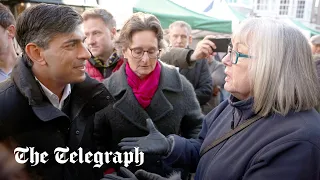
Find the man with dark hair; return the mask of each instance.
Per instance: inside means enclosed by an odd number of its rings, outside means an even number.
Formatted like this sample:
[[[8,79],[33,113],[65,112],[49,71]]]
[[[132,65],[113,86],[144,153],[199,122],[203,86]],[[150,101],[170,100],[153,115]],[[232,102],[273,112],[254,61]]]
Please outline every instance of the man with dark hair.
[[[77,160],[75,164],[69,162],[65,164],[60,164],[56,161],[54,152],[57,147],[69,148],[69,153],[77,151],[81,147],[84,154],[88,152],[94,152],[95,148],[92,137],[94,113],[113,103],[113,98],[103,85],[85,75],[85,60],[91,57],[84,44],[85,36],[81,29],[82,17],[70,7],[45,4],[40,4],[25,10],[17,20],[17,40],[22,49],[23,53],[9,80],[0,83],[0,141],[6,141],[7,139],[15,141],[18,147],[34,147],[34,151],[48,153],[47,162],[32,167],[28,153],[25,154],[25,159],[29,158],[26,167],[32,179],[78,179],[99,179],[99,174],[94,172],[93,165],[85,163],[80,164]]]
[[[12,69],[16,63],[17,54],[16,54],[13,43],[15,32],[15,21],[14,17],[11,12],[7,7],[0,3],[0,82],[6,80],[9,76],[12,70]]]

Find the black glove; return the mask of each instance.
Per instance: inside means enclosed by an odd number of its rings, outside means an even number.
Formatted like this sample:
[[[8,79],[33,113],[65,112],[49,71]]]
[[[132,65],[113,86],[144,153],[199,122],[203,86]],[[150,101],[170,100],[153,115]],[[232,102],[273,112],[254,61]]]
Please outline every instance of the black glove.
[[[156,174],[147,172],[143,170],[137,170],[135,174],[138,179],[139,180],[181,180],[180,174],[175,174],[168,178],[161,177],[161,176]]]
[[[148,129],[149,129],[149,135],[142,137],[130,137],[122,139],[120,143],[117,145],[121,146],[121,150],[133,150],[135,146],[140,148],[139,150],[146,153],[161,155],[165,156],[170,152],[173,142],[174,141],[168,138],[167,138],[156,129],[151,119],[148,118],[146,121]]]
[[[103,176],[105,177],[100,180],[138,180],[134,174],[129,170],[123,167],[120,167],[120,172],[119,170],[118,175],[111,174],[107,174]]]

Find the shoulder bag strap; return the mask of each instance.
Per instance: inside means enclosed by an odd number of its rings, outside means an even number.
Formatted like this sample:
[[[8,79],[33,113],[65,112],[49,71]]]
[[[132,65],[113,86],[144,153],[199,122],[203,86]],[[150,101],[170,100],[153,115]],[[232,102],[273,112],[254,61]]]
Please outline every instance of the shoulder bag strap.
[[[222,142],[228,139],[237,133],[241,131],[255,122],[262,118],[262,117],[257,115],[252,118],[249,119],[244,123],[240,125],[234,129],[230,131],[223,136],[217,139],[213,142],[209,146],[205,148],[200,152],[200,156],[202,156],[211,149],[213,148]]]

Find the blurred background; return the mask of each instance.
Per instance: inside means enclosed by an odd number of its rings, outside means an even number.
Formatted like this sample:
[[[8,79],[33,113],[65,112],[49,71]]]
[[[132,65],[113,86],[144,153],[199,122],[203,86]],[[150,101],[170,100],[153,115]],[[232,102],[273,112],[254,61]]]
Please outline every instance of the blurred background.
[[[192,26],[193,30],[192,34],[194,39],[192,47],[207,34],[214,34],[218,36],[223,36],[227,37],[231,35],[233,29],[243,20],[250,17],[270,17],[280,19],[301,30],[306,37],[308,38],[316,34],[320,34],[320,11],[319,0],[0,0],[0,2],[10,8],[16,18],[24,9],[39,3],[47,3],[71,6],[81,14],[85,9],[98,7],[106,9],[113,14],[117,22],[117,29],[120,30],[125,20],[134,12],[142,11],[153,14],[158,17],[164,29],[168,28],[169,24],[177,20],[182,20],[187,22]]]

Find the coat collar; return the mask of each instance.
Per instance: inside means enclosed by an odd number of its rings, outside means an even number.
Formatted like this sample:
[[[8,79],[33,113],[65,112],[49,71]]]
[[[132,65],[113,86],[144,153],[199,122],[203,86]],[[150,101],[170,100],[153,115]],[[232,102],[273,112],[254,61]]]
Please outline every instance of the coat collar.
[[[13,80],[21,94],[27,99],[35,114],[40,120],[45,121],[49,121],[58,117],[69,117],[64,113],[56,108],[48,101],[47,101],[45,96],[41,89],[40,84],[36,80],[32,72],[31,68],[27,66],[26,60],[23,56],[18,62],[12,72],[12,76]],[[71,84],[72,91],[71,95],[71,99],[73,99],[72,106],[69,118],[74,119],[80,112],[85,104],[96,94],[98,94],[104,90],[101,88],[93,88],[100,85],[102,88],[103,85],[87,77],[84,82],[79,83],[75,84]]]
[[[50,102],[46,101],[44,96],[41,90],[40,86],[35,79],[30,67],[27,66],[26,58],[25,60],[24,57],[21,57],[12,72],[12,76],[13,80],[21,94],[27,99],[35,114],[40,120],[45,121],[49,121],[55,118],[62,116],[67,117],[64,113],[53,106]]]
[[[228,100],[228,101],[232,108],[233,106],[233,119],[235,122],[235,124],[239,124],[240,122],[241,121],[246,120],[250,118],[255,115],[253,108],[254,100],[254,98],[252,97],[248,97],[250,98],[244,100],[240,100],[235,97],[232,95],[231,94]]]
[[[125,71],[125,65],[124,65],[108,79],[104,83],[110,92],[118,101],[114,104],[114,108],[120,112],[125,118],[134,124],[141,129],[147,130],[146,125],[146,119],[149,118],[153,119],[154,122],[160,119],[166,115],[169,111],[173,110],[173,106],[165,96],[164,91],[170,91],[176,93],[183,91],[183,87],[181,78],[179,72],[172,66],[160,62],[161,66],[161,71],[160,80],[159,84],[158,89],[152,99],[151,103],[145,110],[140,106],[127,82]]]
[[[161,66],[161,71],[159,87],[158,88],[163,90],[167,90],[175,92],[181,92],[183,89],[182,83],[179,72],[177,71],[176,71],[175,67],[166,64],[159,61]],[[125,63],[124,62],[120,69],[111,75],[104,83],[112,95],[115,96],[119,95],[122,92],[128,89],[129,86],[127,82],[125,71]]]
[[[49,121],[55,119],[59,117],[63,117],[67,118],[73,122],[83,110],[84,106],[90,102],[94,97],[99,96],[100,102],[95,103],[94,102],[90,108],[92,109],[90,113],[94,114],[98,110],[102,109],[105,105],[104,97],[108,98],[110,95],[103,84],[96,81],[87,76],[85,80],[81,83],[71,84],[72,92],[70,95],[70,112],[69,117],[63,112],[53,106],[49,101],[45,99],[45,95],[41,90],[39,83],[35,79],[33,74],[30,68],[26,64],[26,60],[20,59],[17,64],[13,71],[12,78],[18,89],[24,97],[28,99],[29,104],[32,108],[33,111],[38,118],[43,121]],[[77,125],[77,129],[81,133],[77,136],[71,136],[77,140],[70,140],[69,145],[71,147],[78,147],[80,144],[85,132],[86,127],[88,119],[76,120]]]

